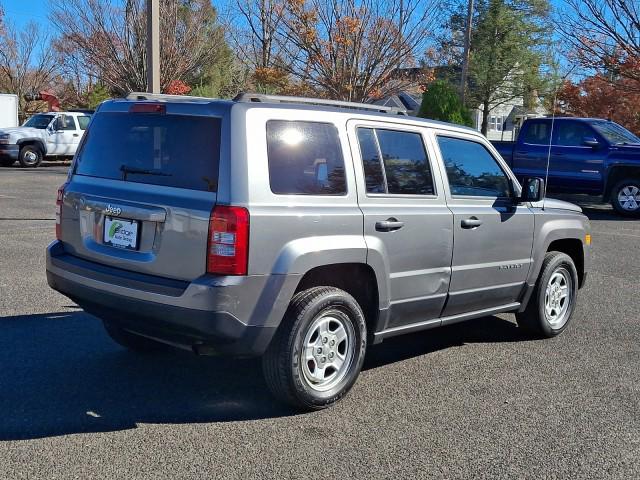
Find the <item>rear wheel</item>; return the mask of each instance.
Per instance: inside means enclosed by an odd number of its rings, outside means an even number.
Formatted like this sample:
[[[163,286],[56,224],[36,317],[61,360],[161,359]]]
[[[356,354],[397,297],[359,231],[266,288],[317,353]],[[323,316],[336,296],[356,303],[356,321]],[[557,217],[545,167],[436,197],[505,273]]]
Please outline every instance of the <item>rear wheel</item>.
[[[359,305],[351,295],[335,287],[314,287],[297,294],[291,302],[282,324],[263,358],[263,369],[268,386],[276,397],[296,407],[304,409],[319,409],[326,408],[340,399],[352,388],[360,372],[366,349],[366,328],[364,316]]]
[[[545,256],[540,275],[536,284],[534,291],[524,312],[517,313],[516,318],[519,325],[537,335],[544,337],[553,337],[565,330],[571,319],[575,306],[577,294],[578,282],[577,270],[571,257],[561,252],[548,252]]]
[[[104,320],[103,323],[106,331],[113,341],[126,348],[132,351],[139,352],[154,352],[162,349],[163,345],[150,339],[129,332],[108,321]]]
[[[21,148],[19,154],[19,162],[22,167],[27,168],[33,168],[37,167],[41,164],[43,157],[42,151],[37,146],[33,145],[26,145]]]
[[[626,216],[640,216],[640,179],[635,178],[631,179],[623,180],[614,185],[611,192],[611,203],[614,209],[619,213]]]

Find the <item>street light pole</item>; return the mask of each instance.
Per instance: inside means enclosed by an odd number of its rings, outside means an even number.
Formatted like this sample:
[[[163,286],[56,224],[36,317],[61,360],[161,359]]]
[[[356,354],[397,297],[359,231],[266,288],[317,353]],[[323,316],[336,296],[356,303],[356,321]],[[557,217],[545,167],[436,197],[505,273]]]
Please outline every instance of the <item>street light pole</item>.
[[[160,48],[159,25],[159,0],[146,0],[147,20],[147,40],[146,44],[147,76],[147,92],[152,93],[160,93]]]
[[[472,23],[474,4],[474,0],[468,0],[468,10],[464,38],[464,45],[463,62],[460,83],[460,95],[461,101],[464,105],[465,100],[466,86],[468,74],[470,51],[470,45],[472,29]]]

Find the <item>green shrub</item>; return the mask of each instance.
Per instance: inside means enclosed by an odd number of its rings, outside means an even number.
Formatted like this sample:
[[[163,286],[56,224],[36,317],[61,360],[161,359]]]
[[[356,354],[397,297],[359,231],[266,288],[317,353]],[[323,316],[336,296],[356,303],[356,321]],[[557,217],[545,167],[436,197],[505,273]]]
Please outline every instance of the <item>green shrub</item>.
[[[456,89],[446,81],[438,80],[428,85],[427,89],[423,94],[421,106],[418,115],[419,117],[448,122],[468,126],[472,125],[471,117],[469,112],[459,99]]]

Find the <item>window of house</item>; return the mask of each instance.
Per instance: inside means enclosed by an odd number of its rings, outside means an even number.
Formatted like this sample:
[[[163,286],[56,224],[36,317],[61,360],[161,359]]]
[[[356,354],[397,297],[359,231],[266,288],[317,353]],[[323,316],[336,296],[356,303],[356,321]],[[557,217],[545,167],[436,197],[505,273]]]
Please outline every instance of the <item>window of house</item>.
[[[267,124],[267,148],[270,186],[273,193],[280,194],[315,195],[341,195],[347,192],[344,159],[337,129],[333,124],[315,122],[270,120]]]
[[[496,160],[482,144],[469,140],[451,137],[439,136],[438,143],[444,162],[452,196],[510,197],[511,189],[509,179]]]
[[[490,119],[489,125],[490,130],[497,131],[502,131],[504,119],[502,116],[491,116]]]
[[[431,195],[435,193],[430,163],[423,142],[422,137],[419,133],[384,129],[358,128],[358,135],[368,193],[410,194],[417,195]]]

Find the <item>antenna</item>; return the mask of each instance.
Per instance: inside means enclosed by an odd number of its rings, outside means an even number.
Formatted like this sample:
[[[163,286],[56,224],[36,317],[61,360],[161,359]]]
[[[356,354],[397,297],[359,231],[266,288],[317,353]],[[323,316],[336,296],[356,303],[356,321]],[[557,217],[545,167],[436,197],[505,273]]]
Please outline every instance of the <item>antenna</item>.
[[[557,106],[557,99],[558,93],[561,87],[568,76],[572,73],[576,66],[577,65],[573,65],[569,71],[562,77],[561,81],[556,88],[554,93],[554,97],[552,111],[551,127],[550,131],[547,157],[545,177],[543,197],[542,204],[542,210],[544,210],[547,193],[551,151],[553,139],[554,128],[555,118],[555,114]]]

